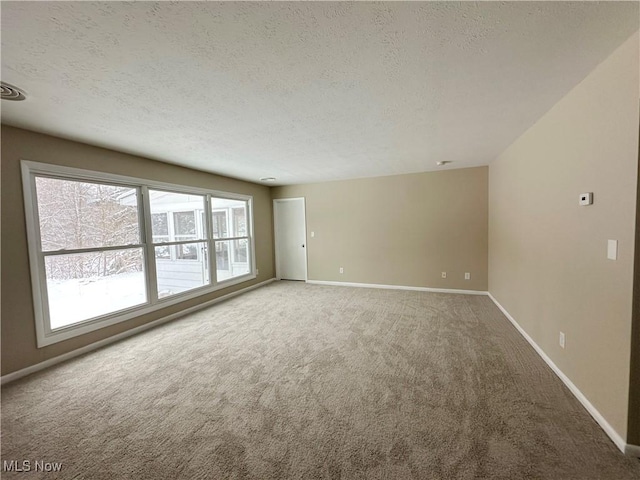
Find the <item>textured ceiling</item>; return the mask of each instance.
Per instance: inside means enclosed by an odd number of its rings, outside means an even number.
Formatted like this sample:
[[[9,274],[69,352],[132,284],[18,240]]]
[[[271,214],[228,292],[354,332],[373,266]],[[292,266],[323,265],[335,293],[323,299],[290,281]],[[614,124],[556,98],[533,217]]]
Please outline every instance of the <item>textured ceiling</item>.
[[[2,102],[2,122],[12,125],[252,181],[267,176],[277,177],[277,185],[435,170],[437,161],[453,161],[446,169],[488,164],[639,27],[638,2],[553,2],[301,3],[2,2],[2,80],[27,90],[27,102]]]

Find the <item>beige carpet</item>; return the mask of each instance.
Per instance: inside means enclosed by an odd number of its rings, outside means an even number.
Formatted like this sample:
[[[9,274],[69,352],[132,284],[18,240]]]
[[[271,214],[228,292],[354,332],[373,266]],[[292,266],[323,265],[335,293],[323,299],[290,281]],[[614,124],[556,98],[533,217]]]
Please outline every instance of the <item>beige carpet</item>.
[[[370,479],[640,479],[640,461],[622,455],[593,420],[487,297],[308,285],[301,283],[278,282],[6,386],[2,392],[2,460],[63,462],[60,474],[40,474],[42,478],[89,479],[321,478]],[[37,478],[37,473],[4,474],[2,478]]]

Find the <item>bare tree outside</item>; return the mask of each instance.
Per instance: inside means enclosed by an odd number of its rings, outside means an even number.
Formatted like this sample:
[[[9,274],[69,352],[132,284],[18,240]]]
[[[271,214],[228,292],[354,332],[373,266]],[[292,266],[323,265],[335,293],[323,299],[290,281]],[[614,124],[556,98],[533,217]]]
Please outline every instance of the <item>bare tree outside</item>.
[[[119,200],[125,195],[135,194],[135,190],[130,188],[41,177],[36,179],[42,248],[43,252],[63,250],[131,245],[140,243],[140,236],[137,209],[136,205],[124,205]],[[47,265],[48,277],[58,279],[88,278],[94,276],[105,276],[124,272],[141,271],[136,250],[113,250],[76,255],[55,255]]]
[[[134,188],[46,177],[36,177],[36,186],[41,244],[44,257],[47,282],[51,328],[56,328],[144,303],[147,297],[143,268],[144,262],[143,248],[131,246],[141,244],[136,192]],[[98,250],[106,247],[122,247],[116,249]]]
[[[147,303],[149,298],[147,277],[144,270],[146,261],[155,259],[155,283],[157,290],[152,296],[161,299],[211,284],[211,267],[215,265],[215,280],[219,282],[250,273],[248,218],[248,202],[244,200],[211,197],[211,217],[206,219],[206,195],[149,189],[152,259],[145,259],[146,239],[142,238],[138,188],[88,181],[37,175],[35,179],[41,252],[44,265],[50,329],[62,328],[86,320],[93,319]],[[208,238],[208,222],[212,222],[213,238]],[[210,253],[215,256],[211,265]]]

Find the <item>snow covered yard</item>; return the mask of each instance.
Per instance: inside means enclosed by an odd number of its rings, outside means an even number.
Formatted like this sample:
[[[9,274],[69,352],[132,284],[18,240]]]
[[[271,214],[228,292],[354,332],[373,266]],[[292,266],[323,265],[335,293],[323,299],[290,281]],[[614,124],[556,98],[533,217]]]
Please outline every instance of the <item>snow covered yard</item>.
[[[81,321],[145,303],[147,301],[144,272],[131,272],[127,273],[86,279],[48,280],[47,283],[50,313],[51,329],[67,326]]]
[[[105,315],[121,310],[143,304],[147,301],[144,272],[131,272],[101,277],[94,277],[83,279],[72,279],[62,280],[48,279],[47,284],[51,326],[52,330],[74,324],[89,319]],[[179,288],[174,287],[170,289],[162,288],[159,293],[161,298],[177,294],[204,285],[203,281],[197,281]],[[234,277],[229,270],[217,270],[218,282]]]

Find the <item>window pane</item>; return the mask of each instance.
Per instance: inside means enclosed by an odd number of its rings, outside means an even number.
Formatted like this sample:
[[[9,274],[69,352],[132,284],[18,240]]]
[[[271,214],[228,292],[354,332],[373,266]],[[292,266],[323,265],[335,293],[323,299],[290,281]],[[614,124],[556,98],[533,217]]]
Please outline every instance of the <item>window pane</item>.
[[[180,245],[175,245],[174,248],[176,252],[176,259],[189,260],[198,260],[198,249],[202,244],[182,244]]]
[[[169,259],[171,258],[171,247],[169,246],[161,246],[159,247],[155,247],[155,258],[158,259],[158,258]]]
[[[35,177],[42,250],[46,251],[127,245],[140,243],[136,189],[85,182],[42,177]]]
[[[233,246],[233,259],[236,264],[248,264],[248,239],[243,239],[241,240],[235,240],[232,242]],[[248,271],[244,273],[248,273]]]
[[[233,237],[247,236],[246,219],[246,209],[243,205],[243,207],[237,207],[232,209],[233,213]]]
[[[245,239],[233,241],[215,241],[216,258],[215,256],[217,279],[218,282],[250,273],[248,258],[248,243]]]
[[[235,200],[218,198],[212,197],[213,220],[214,232],[214,238],[224,238],[244,236],[248,236],[247,223],[247,202],[242,200]]]
[[[158,242],[169,241],[169,234],[167,214],[165,213],[154,213],[156,214],[151,214],[152,224],[153,242]]]
[[[145,303],[147,300],[142,248],[65,255],[46,256],[45,261],[51,330],[55,329]]]
[[[158,294],[158,298],[163,298],[209,284],[209,269],[207,255],[207,244],[202,242],[178,245],[155,247]],[[166,254],[166,248],[171,248],[172,252],[168,257]]]
[[[227,221],[227,211],[213,211],[213,230],[214,238],[224,238],[228,236]]]
[[[204,210],[204,196],[153,190],[149,190],[150,203],[152,216],[164,214],[164,220],[152,221],[152,234],[154,242],[190,240],[198,240],[206,238],[203,223],[197,220],[202,218],[201,214]]]
[[[195,236],[196,232],[195,213],[194,211],[188,211],[184,212],[174,212],[174,225],[175,235],[184,236]]]

